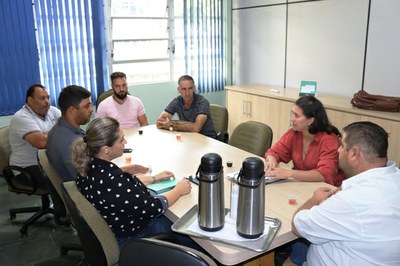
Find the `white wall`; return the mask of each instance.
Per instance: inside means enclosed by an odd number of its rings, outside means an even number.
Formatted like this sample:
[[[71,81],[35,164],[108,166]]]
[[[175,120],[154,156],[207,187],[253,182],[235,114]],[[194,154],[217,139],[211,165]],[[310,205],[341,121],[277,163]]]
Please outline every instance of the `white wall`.
[[[317,90],[333,94],[348,96],[362,88],[371,93],[400,96],[400,17],[397,13],[400,9],[400,0],[371,0],[370,16],[368,16],[369,0],[350,0],[296,1],[270,0],[233,0],[232,7],[232,34],[233,84],[237,85],[249,83],[255,83],[277,85],[289,87],[299,87],[301,80],[317,81]]]

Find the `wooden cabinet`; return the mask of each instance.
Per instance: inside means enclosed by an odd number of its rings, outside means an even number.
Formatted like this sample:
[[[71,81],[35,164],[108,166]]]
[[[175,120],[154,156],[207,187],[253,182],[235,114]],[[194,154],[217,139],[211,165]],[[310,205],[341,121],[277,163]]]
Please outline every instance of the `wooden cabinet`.
[[[270,126],[273,130],[273,143],[275,143],[283,133],[287,131],[290,126],[290,111],[293,105],[293,102],[280,100],[231,90],[227,90],[227,107],[229,114],[228,132],[231,134],[236,126],[243,122],[251,120],[264,123]]]
[[[270,126],[273,131],[273,144],[287,131],[290,126],[290,112],[298,96],[298,89],[289,89],[275,86],[259,85],[242,85],[238,86],[226,86],[226,100],[229,117],[228,130],[231,135],[238,123],[251,120],[262,122]],[[316,96],[324,105],[331,123],[341,131],[343,127],[353,122],[360,121],[371,121],[383,127],[389,134],[389,143],[388,158],[395,161],[398,166],[400,163],[400,114],[398,113],[371,111],[355,108],[350,103],[350,98],[325,94],[320,94]]]

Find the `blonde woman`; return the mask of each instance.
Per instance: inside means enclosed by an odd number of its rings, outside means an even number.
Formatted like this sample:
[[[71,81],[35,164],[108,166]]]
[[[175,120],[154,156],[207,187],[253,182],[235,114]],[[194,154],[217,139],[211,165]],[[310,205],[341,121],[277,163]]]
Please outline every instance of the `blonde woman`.
[[[175,188],[163,195],[151,196],[143,182],[135,176],[125,172],[111,161],[122,155],[126,142],[123,131],[117,120],[109,117],[94,119],[88,126],[85,137],[75,140],[72,146],[72,161],[79,174],[77,180],[77,185],[82,194],[93,204],[109,225],[121,246],[130,238],[134,238],[163,233],[173,234],[170,228],[172,223],[163,215],[167,208],[173,204],[182,196],[190,193],[191,189],[190,181],[184,179],[177,184]],[[173,176],[172,172],[164,171],[154,176],[156,180],[164,180]]]

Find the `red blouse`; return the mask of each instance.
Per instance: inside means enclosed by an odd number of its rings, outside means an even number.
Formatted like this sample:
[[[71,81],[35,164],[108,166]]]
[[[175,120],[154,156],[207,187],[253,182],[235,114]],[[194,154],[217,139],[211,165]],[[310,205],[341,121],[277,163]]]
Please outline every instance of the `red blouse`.
[[[265,157],[270,154],[276,158],[278,163],[280,162],[287,163],[291,161],[293,162],[295,170],[316,170],[324,176],[327,183],[337,186],[340,186],[344,177],[344,172],[338,168],[338,152],[337,150],[340,145],[338,137],[334,134],[329,134],[325,132],[319,132],[315,134],[314,139],[310,144],[305,158],[303,161],[303,134],[292,129],[289,129],[265,154]]]

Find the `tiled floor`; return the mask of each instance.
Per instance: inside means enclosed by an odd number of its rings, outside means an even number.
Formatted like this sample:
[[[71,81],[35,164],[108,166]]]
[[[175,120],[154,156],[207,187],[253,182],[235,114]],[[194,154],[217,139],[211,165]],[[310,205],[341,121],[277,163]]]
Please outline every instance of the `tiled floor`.
[[[69,227],[54,224],[54,218],[50,214],[40,219],[28,229],[28,235],[22,236],[19,231],[23,222],[33,214],[17,214],[15,220],[10,220],[9,211],[10,208],[29,206],[40,206],[40,197],[36,196],[29,196],[8,192],[6,183],[2,177],[0,177],[0,266],[21,266],[34,265],[43,266],[52,265],[63,266],[76,265],[80,260],[84,253],[77,251],[69,252],[68,255],[60,255],[59,248],[64,243],[80,243],[75,231]]]

